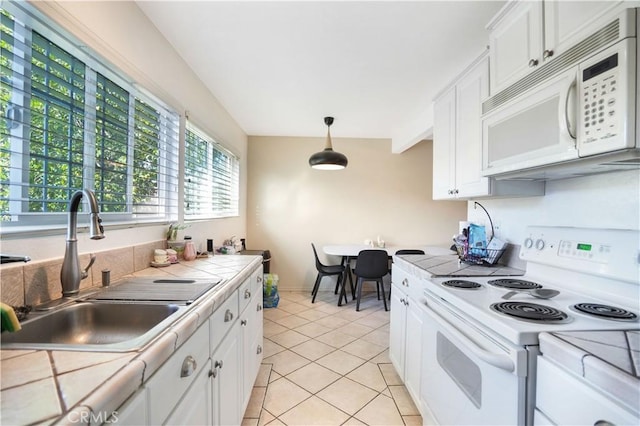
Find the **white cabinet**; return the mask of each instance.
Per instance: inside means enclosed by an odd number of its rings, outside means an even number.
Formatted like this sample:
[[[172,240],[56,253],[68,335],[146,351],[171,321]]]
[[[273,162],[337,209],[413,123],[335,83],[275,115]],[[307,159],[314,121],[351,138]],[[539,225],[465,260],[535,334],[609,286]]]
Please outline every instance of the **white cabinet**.
[[[607,21],[630,3],[622,1],[538,1],[520,1],[508,3],[488,25],[490,31],[489,42],[491,53],[491,95],[496,94],[546,63],[554,60],[578,42],[608,23]]]
[[[497,180],[482,175],[483,156],[482,135],[482,102],[487,98],[489,84],[488,80],[489,66],[487,52],[480,57],[444,92],[435,100],[434,109],[433,168],[433,200],[469,199],[488,197],[510,197],[544,195],[544,182],[536,182]]]
[[[489,179],[481,175],[482,161],[482,136],[481,115],[482,102],[488,95],[488,58],[485,54],[471,66],[453,86],[436,99],[434,106],[433,173],[433,199],[447,199],[466,198],[489,195]]]
[[[205,323],[179,348],[175,352],[145,384],[148,394],[149,424],[163,424],[171,413],[178,405],[185,394],[200,372],[206,367],[209,354],[209,326]],[[201,406],[197,410],[207,410],[206,406]],[[188,400],[186,404],[192,404]]]
[[[403,381],[409,393],[418,407],[420,399],[421,364],[422,354],[422,324],[423,312],[421,307],[423,286],[419,279],[406,272],[394,263],[392,271],[392,282],[390,316],[390,340],[389,357],[397,372]]]
[[[242,393],[243,397],[242,404],[242,411],[246,410],[251,394],[252,390],[263,356],[262,342],[263,336],[263,302],[262,285],[263,279],[262,268],[260,268],[252,274],[250,279],[240,289],[241,298],[249,301],[246,307],[240,316],[240,326],[242,335],[243,349],[242,353],[243,363]]]
[[[113,422],[118,417],[118,423],[142,425],[170,424],[181,425],[237,425],[241,423],[262,358],[263,315],[262,306],[262,268],[260,265],[243,284],[228,297],[182,346],[178,348],[141,388],[138,392],[112,415]]]
[[[212,425],[212,387],[210,377],[212,369],[210,359],[207,359],[204,367],[198,374],[195,380],[185,395],[166,421],[165,425],[190,425],[195,426],[208,425]],[[143,423],[125,423],[124,424],[145,424]]]
[[[211,356],[212,364],[212,411],[213,425],[240,425],[244,411],[241,406],[243,398],[241,380],[242,375],[241,346],[241,331],[238,321]]]

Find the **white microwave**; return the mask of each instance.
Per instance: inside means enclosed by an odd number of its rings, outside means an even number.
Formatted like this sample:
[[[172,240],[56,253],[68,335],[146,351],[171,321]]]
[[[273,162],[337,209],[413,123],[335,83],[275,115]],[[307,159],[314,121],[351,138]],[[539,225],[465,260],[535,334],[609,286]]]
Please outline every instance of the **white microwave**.
[[[483,175],[505,179],[552,179],[600,172],[623,168],[640,167],[640,150],[638,122],[638,58],[636,9],[629,9],[615,21],[567,51],[563,55],[531,75],[496,95],[483,104],[482,130],[483,134]],[[602,37],[603,32],[613,35],[614,44]],[[518,94],[510,98],[510,92]],[[609,158],[611,154],[616,154],[616,158]]]

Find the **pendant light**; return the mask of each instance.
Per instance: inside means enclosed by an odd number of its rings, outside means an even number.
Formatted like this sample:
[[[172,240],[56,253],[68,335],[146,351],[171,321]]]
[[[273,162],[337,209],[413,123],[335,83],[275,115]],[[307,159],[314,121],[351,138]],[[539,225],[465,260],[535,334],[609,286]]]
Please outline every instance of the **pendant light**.
[[[333,150],[330,133],[330,127],[334,119],[333,117],[325,117],[324,121],[327,126],[327,135],[325,149],[312,155],[309,159],[309,164],[312,168],[322,170],[339,170],[345,168],[348,163],[347,157],[343,154]]]

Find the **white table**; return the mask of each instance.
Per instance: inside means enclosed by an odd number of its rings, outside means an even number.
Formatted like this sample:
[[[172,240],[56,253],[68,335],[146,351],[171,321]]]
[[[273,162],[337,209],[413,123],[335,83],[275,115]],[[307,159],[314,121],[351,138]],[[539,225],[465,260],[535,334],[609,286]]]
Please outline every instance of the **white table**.
[[[399,250],[404,249],[420,249],[430,254],[451,254],[449,250],[438,247],[422,245],[412,246],[398,246],[374,247],[364,244],[333,244],[323,246],[322,249],[326,255],[341,256],[341,263],[346,269],[346,273],[340,286],[340,292],[338,306],[341,306],[342,298],[347,302],[347,298],[345,290],[346,286],[346,280],[348,275],[352,295],[352,299],[355,299],[355,289],[353,283],[353,279],[350,265],[350,261],[356,258],[361,251],[370,249],[375,250],[385,250],[390,258]]]

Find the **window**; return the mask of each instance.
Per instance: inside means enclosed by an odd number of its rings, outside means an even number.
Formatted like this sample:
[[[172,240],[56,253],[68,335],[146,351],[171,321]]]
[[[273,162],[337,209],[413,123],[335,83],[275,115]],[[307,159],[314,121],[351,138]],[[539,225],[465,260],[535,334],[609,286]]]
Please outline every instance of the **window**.
[[[23,2],[7,2],[0,11],[0,73],[2,81],[0,93],[0,223],[4,227],[66,224],[67,203],[75,191],[85,188],[94,189],[104,222],[135,222],[176,220],[178,215],[178,155],[179,115],[136,86],[86,48],[81,50],[60,31],[53,29]]]
[[[184,191],[185,219],[239,216],[239,162],[236,156],[226,150],[211,138],[190,124],[186,129],[185,146],[185,186]]]

